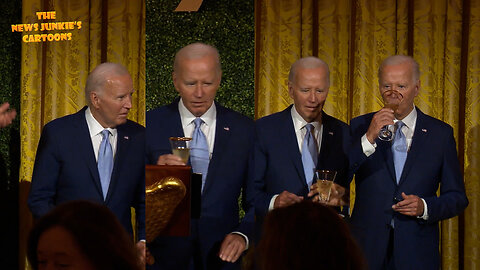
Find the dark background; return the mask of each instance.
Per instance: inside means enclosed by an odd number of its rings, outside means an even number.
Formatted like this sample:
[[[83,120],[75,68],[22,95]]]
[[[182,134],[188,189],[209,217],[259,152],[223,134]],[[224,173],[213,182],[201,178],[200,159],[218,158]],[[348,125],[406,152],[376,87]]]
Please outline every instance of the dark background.
[[[203,42],[214,46],[219,50],[223,72],[221,85],[216,97],[217,101],[224,106],[235,110],[253,119],[254,115],[254,0],[204,0],[198,12],[173,12],[180,1],[176,0],[146,0],[146,105],[147,111],[154,108],[171,103],[177,95],[172,82],[171,75],[173,68],[173,62],[175,53],[184,46],[194,42]]]
[[[1,219],[0,226],[0,231],[2,235],[0,247],[2,254],[0,257],[0,264],[2,269],[18,269],[18,188],[20,156],[20,134],[19,130],[20,108],[21,35],[18,33],[12,33],[11,26],[13,24],[21,23],[21,0],[0,1],[0,9],[2,12],[0,19],[0,103],[9,102],[11,106],[15,108],[17,112],[17,116],[11,126],[0,129],[0,210]]]

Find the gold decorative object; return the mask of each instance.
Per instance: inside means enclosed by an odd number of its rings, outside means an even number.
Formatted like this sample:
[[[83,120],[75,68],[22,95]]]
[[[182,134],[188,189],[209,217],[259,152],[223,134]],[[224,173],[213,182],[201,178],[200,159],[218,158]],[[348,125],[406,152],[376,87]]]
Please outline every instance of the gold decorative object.
[[[168,176],[146,187],[146,237],[147,242],[150,242],[156,238],[167,225],[175,209],[185,196],[186,192],[186,187],[180,179],[170,176]]]

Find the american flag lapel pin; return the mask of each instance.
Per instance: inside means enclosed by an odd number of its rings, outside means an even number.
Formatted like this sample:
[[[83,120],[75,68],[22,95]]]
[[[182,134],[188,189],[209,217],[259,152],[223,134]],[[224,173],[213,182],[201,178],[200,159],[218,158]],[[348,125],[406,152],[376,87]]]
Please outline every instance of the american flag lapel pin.
[[[427,133],[427,129],[422,129],[422,132]]]
[[[329,132],[328,133],[328,134],[333,136],[335,134],[331,131]]]
[[[124,136],[124,139],[127,140],[129,139],[129,136]]]
[[[229,131],[229,127],[225,127],[223,128],[225,131]]]

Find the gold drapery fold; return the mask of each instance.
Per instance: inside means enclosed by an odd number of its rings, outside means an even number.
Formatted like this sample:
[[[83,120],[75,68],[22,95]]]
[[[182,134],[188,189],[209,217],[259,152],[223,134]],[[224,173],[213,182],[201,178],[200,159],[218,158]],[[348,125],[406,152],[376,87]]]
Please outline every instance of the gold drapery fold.
[[[465,108],[465,152],[460,154],[464,155],[465,163],[465,179],[467,195],[469,199],[470,203],[465,212],[464,218],[465,222],[464,231],[465,236],[464,249],[464,269],[480,269],[480,167],[480,83],[479,79],[480,69],[480,0],[471,0],[469,9],[470,13],[468,26],[469,30],[467,37],[468,55],[466,75]]]
[[[88,73],[102,61],[102,54],[106,56],[106,61],[124,64],[132,75],[135,91],[129,119],[145,124],[145,1],[109,0],[96,1],[82,0],[22,0],[22,17],[23,23],[82,21],[81,29],[71,30],[72,38],[68,41],[29,43],[22,43],[21,84],[21,121],[20,125],[21,153],[19,210],[20,222],[20,269],[28,268],[25,258],[26,239],[32,222],[30,213],[26,205],[26,201],[32,174],[36,150],[42,127],[51,120],[77,111],[85,105],[84,87]],[[56,19],[48,21],[37,20],[36,11],[56,11]]]
[[[453,128],[464,173],[467,194],[470,204],[464,214],[441,223],[441,239],[442,269],[480,269],[480,222],[479,218],[480,188],[480,118],[480,0],[427,0],[423,1],[369,0],[318,0],[290,1],[256,0],[256,55],[255,94],[256,118],[280,111],[291,103],[287,91],[287,81],[289,66],[301,56],[316,55],[328,63],[331,71],[331,85],[325,108],[326,112],[347,122],[352,118],[381,108],[382,102],[379,94],[377,72],[379,64],[385,57],[395,54],[410,54],[419,62],[421,71],[421,91],[414,103],[423,111],[450,124]],[[309,16],[303,6],[312,7]],[[316,36],[305,37],[309,33]]]

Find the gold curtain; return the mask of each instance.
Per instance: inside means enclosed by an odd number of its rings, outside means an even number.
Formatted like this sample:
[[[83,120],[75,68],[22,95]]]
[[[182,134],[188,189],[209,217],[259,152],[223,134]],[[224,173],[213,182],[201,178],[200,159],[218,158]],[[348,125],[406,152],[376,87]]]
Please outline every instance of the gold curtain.
[[[470,204],[463,215],[441,222],[441,239],[442,269],[480,269],[480,222],[479,218],[480,188],[480,84],[479,80],[480,60],[480,0],[424,0],[420,1],[376,0],[256,0],[256,20],[255,105],[257,118],[282,110],[292,103],[287,91],[287,78],[290,65],[297,59],[304,56],[315,55],[326,61],[331,68],[331,86],[325,108],[326,112],[346,122],[356,116],[380,109],[382,104],[378,89],[377,75],[378,65],[385,57],[396,54],[411,54],[420,63],[422,90],[414,102],[421,110],[450,124],[455,130],[460,162],[464,169],[465,184]],[[354,197],[354,183],[352,183],[352,202]]]
[[[67,31],[72,33],[72,40],[65,41],[30,43],[22,43],[21,86],[21,119],[20,130],[21,136],[20,199],[19,205],[20,227],[20,243],[19,257],[21,270],[29,267],[25,259],[26,241],[32,222],[31,214],[26,204],[33,168],[36,150],[42,127],[49,121],[77,111],[85,105],[84,87],[88,74],[94,67],[103,62],[116,62],[125,65],[133,78],[135,90],[132,107],[128,118],[141,124],[145,124],[145,1],[111,0],[94,1],[86,0],[22,0],[22,17],[23,23],[82,21],[81,29]],[[39,11],[56,11],[56,20],[39,20],[35,14]]]

